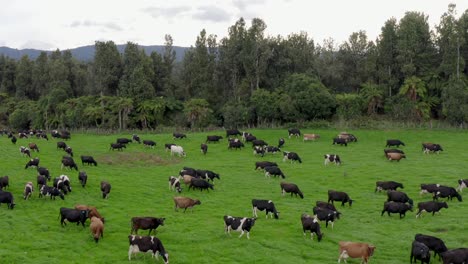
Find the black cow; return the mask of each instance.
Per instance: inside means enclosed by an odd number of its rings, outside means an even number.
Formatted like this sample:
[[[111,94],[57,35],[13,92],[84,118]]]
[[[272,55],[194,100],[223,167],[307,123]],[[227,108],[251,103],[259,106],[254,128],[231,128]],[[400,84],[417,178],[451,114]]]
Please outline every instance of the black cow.
[[[78,168],[76,164],[73,159],[73,158],[65,156],[63,156],[62,159],[61,164],[62,162],[61,169],[65,168],[63,167],[68,167],[70,169],[74,169],[78,171]]]
[[[73,156],[73,151],[71,147],[67,146],[65,150],[66,153],[69,154],[72,158]]]
[[[198,177],[196,169],[188,167],[183,167],[183,168],[179,173],[180,176],[189,175],[194,177]]]
[[[278,141],[278,148],[281,148],[285,143],[285,142],[284,138],[280,138]]]
[[[132,217],[131,220],[131,225],[132,223],[131,230],[131,234],[135,233],[136,235],[139,229],[141,229],[145,230],[149,229],[149,231],[148,235],[150,235],[152,231],[156,232],[156,230],[160,225],[163,226],[164,224],[165,218],[147,217]]]
[[[292,183],[281,182],[280,185],[283,197],[285,194],[286,193],[291,193],[291,198],[294,193],[297,198],[297,194],[302,199],[304,198],[303,194],[299,188],[296,184]]]
[[[245,146],[244,145],[241,141],[229,141],[228,145],[228,149],[240,149]]]
[[[446,202],[427,201],[428,202],[419,202],[417,206],[418,206],[418,211],[416,215],[416,219],[417,218],[421,215],[423,211],[430,212],[428,213],[432,212],[433,217],[435,213],[440,211],[443,208],[448,208],[448,206]]]
[[[265,170],[265,176],[267,177],[271,177],[271,175],[281,177],[284,179],[285,177],[284,173],[283,173],[279,167],[275,166],[268,166],[264,168]]]
[[[299,137],[301,134],[300,130],[296,128],[291,128],[293,129],[288,129],[288,137],[291,138],[292,136]]]
[[[432,193],[434,196],[439,189],[440,184],[421,184],[420,186],[421,192],[420,190],[420,195],[424,194],[425,193]]]
[[[386,142],[386,146],[384,147],[390,147],[394,146],[399,147],[400,145],[405,146],[405,144],[401,141],[397,139],[388,139]]]
[[[393,181],[377,181],[376,184],[375,192],[384,190],[388,191],[389,190],[395,190],[398,188],[404,188],[402,183],[397,182]]]
[[[426,143],[422,143],[422,147],[423,153],[427,154],[430,153],[430,152],[439,154],[441,150],[442,152],[443,150],[440,144]]]
[[[256,162],[255,165],[255,170],[258,170],[260,167],[260,169],[264,169],[265,167],[272,166],[277,166],[277,163],[273,162],[265,161],[259,161],[261,162]]]
[[[343,206],[346,204],[344,203],[348,203],[351,208],[353,201],[346,192],[336,191],[332,190],[328,190],[328,201],[326,202],[330,203],[331,201],[332,205],[334,201],[341,201]]]
[[[95,160],[92,156],[83,156],[82,154],[81,158],[82,164],[83,166],[84,164],[97,166],[97,162]]]
[[[302,161],[298,154],[294,152],[283,152],[283,162],[287,160],[290,160],[291,162],[295,161],[299,161],[297,162],[302,163]]]
[[[203,142],[200,146],[201,151],[205,156],[206,154],[208,149],[208,145],[204,143]]]
[[[0,177],[0,190],[3,190],[3,188],[9,187],[9,177],[7,176],[2,176],[4,177]]]
[[[232,216],[224,215],[223,220],[224,218],[225,228],[225,233],[231,234],[230,233],[230,231],[233,230],[241,233],[242,234],[238,237],[241,238],[244,234],[246,231],[247,235],[247,239],[250,239],[249,234],[252,227],[254,226],[256,218],[240,217],[236,217]]]
[[[462,190],[468,186],[468,179],[462,179],[458,180],[459,187],[458,185],[457,189],[460,192],[462,192]]]
[[[276,153],[281,151],[280,148],[273,146],[266,146],[265,148],[264,146],[265,153],[269,153],[276,154]]]
[[[257,146],[264,148],[262,147],[268,146],[268,143],[263,140],[259,139],[254,139],[256,140],[252,140],[252,145],[254,149],[256,145]]]
[[[110,146],[109,150],[115,150],[122,151],[124,147],[125,148],[126,148],[125,144],[117,143],[111,143]]]
[[[14,144],[16,144],[17,140],[18,139],[14,136],[11,137],[11,142]]]
[[[321,221],[325,221],[326,225],[326,229],[327,227],[330,222],[333,230],[334,223],[339,217],[341,213],[335,210],[331,210],[327,208],[316,206],[313,208],[313,212],[317,219]]]
[[[141,143],[141,142],[140,138],[137,134],[133,134],[132,136],[132,140],[138,142],[140,145]]]
[[[116,143],[121,143],[119,144],[125,145],[129,143],[132,143],[132,139],[124,138],[117,138],[116,141]]]
[[[182,189],[180,185],[180,181],[179,177],[171,176],[169,178],[169,189],[172,190],[176,190],[179,194],[182,190]]]
[[[84,188],[87,182],[87,177],[88,179],[87,173],[83,171],[80,171],[78,175],[78,179],[83,188]]]
[[[317,207],[327,208],[328,209],[338,212],[334,205],[330,203],[322,201],[317,201],[316,204]],[[341,213],[340,214],[341,216]]]
[[[433,197],[434,200],[438,200],[439,197],[446,198],[447,198],[450,200],[452,200],[455,196],[460,203],[462,200],[462,199],[461,195],[457,192],[455,188],[441,185],[442,186],[439,186],[437,191]]]
[[[61,207],[59,213],[61,217],[61,223],[62,227],[66,224],[65,219],[69,222],[76,222],[78,226],[81,223],[84,228],[84,224],[89,214],[89,210],[81,210],[70,208]]]
[[[176,146],[176,144],[170,143],[166,143],[165,146],[165,151],[169,151],[168,150],[170,151],[172,146]]]
[[[223,137],[222,136],[212,135],[211,136],[207,136],[206,142],[205,143],[215,142],[219,142],[219,139],[220,141]]]
[[[64,199],[64,195],[60,190],[55,187],[44,185],[42,185],[42,186],[39,193],[39,197],[48,196],[50,196],[50,199],[54,199],[55,200],[58,195],[63,201]]]
[[[7,204],[7,208],[10,209],[14,209],[15,206],[14,199],[13,195],[9,192],[0,191],[0,204],[5,203]]]
[[[220,175],[219,174],[209,170],[196,170],[196,175],[199,177],[208,181],[214,181],[215,178],[220,179]]]
[[[160,239],[156,237],[152,236],[146,236],[128,235],[130,245],[128,255],[130,262],[131,258],[131,255],[140,252],[144,253],[151,252],[153,257],[157,258],[158,254],[161,255],[165,263],[165,264],[169,264],[169,256],[164,247]]]
[[[110,183],[109,183],[105,181],[101,181],[100,188],[102,193],[103,199],[107,199],[109,196],[110,190],[111,192],[111,187]]]
[[[339,165],[341,164],[341,160],[339,156],[335,154],[325,154],[324,157],[324,165],[326,165],[331,162],[331,163],[335,163],[335,165]]]
[[[279,219],[279,213],[276,209],[274,203],[270,200],[264,200],[252,199],[252,205],[253,215],[254,217],[258,217],[257,214],[257,210],[263,211],[264,209],[266,213],[266,218],[268,218],[268,214],[270,213],[270,216],[273,217],[274,215],[275,219]]]
[[[391,201],[390,202],[386,202],[384,203],[384,207],[381,213],[381,217],[386,211],[388,214],[389,217],[390,215],[390,213],[399,213],[400,219],[404,217],[407,211],[412,211],[412,206],[408,204],[399,202],[395,202]]]
[[[313,239],[313,235],[314,233],[316,234],[318,238],[318,242],[320,242],[323,236],[323,235],[320,230],[320,225],[317,219],[306,214],[302,214],[301,217],[302,226],[303,228],[303,232],[304,236],[306,235],[306,231],[309,230],[311,233],[311,239]]]
[[[38,167],[40,159],[39,161],[39,158],[35,157],[37,158],[31,159],[26,163],[25,168],[26,169],[30,167]]]
[[[421,261],[421,264],[425,263],[429,264],[430,262],[430,254],[429,249],[425,244],[415,240],[414,242],[413,240],[410,258],[410,263],[413,263],[413,258],[415,263],[417,263],[417,259]]]
[[[257,139],[254,135],[250,134],[248,135],[247,135],[244,137],[246,142],[253,142],[254,140],[258,140]]]
[[[413,205],[413,200],[408,197],[406,193],[398,191],[388,191],[387,194],[388,197],[387,202],[390,201],[398,202],[403,203],[408,203],[411,205]]]
[[[143,140],[143,145],[146,147],[154,148],[156,146],[156,142],[152,140]],[[171,144],[174,145],[176,144]],[[169,149],[170,151],[170,146]]]
[[[228,129],[230,130],[226,130],[226,137],[233,136],[241,136],[242,134],[239,130],[235,129]]]
[[[49,182],[51,178],[50,173],[48,169],[44,167],[37,167],[38,175],[41,175],[46,177]]]
[[[333,138],[333,143],[332,145],[338,144],[342,146],[345,145],[343,146],[347,146],[347,140],[343,138]]]
[[[37,187],[40,188],[44,185],[48,184],[47,183],[47,179],[46,177],[42,175],[38,175],[37,178]]]
[[[193,178],[190,183],[189,187],[189,191],[191,188],[196,189],[200,189],[200,191],[202,191],[206,189],[208,192],[210,188],[211,189],[214,190],[213,186],[214,185],[202,179],[198,178]]]
[[[63,149],[65,152],[66,147],[67,149],[67,144],[64,142],[60,141],[58,142],[57,143],[57,149]]]
[[[448,251],[441,253],[441,256],[444,264],[464,264],[468,263],[468,248],[458,248],[456,249],[448,250]]]
[[[173,133],[173,139],[181,139],[186,138],[186,135],[182,133]]]
[[[434,251],[434,257],[438,254],[440,260],[441,254],[441,253],[445,252],[448,250],[444,242],[439,238],[433,236],[421,234],[416,234],[415,236],[415,240],[419,242],[424,243],[430,250]]]

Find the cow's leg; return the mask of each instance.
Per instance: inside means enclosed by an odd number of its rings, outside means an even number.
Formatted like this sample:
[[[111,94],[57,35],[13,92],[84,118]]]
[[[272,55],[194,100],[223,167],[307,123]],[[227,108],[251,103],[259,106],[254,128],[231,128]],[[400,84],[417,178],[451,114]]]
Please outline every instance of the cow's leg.
[[[244,235],[244,231],[243,229],[239,237],[240,238]]]

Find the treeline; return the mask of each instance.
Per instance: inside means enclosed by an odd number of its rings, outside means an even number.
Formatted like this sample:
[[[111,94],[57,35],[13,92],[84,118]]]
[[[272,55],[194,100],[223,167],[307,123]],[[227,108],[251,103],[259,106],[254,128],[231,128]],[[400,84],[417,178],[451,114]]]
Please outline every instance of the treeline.
[[[303,122],[319,120],[383,119],[416,122],[439,119],[457,126],[466,126],[468,119],[468,9],[459,18],[452,3],[432,31],[427,16],[418,12],[407,12],[400,22],[393,18],[386,21],[377,40],[370,40],[364,31],[353,32],[347,41],[338,45],[330,38],[317,45],[306,33],[294,33],[287,36],[265,36],[266,24],[260,19],[253,19],[249,28],[242,18],[229,28],[227,37],[220,39],[202,30],[191,48],[186,53],[182,62],[176,62],[172,36],[166,35],[164,52],[147,55],[134,43],[127,43],[124,53],[120,54],[112,41],[95,43],[95,59],[89,63],[74,60],[70,51],[56,51],[48,55],[44,52],[35,60],[24,57],[17,61],[0,55],[0,125],[18,129],[41,128],[92,128],[121,129],[132,128],[153,129],[159,126],[200,127],[211,126],[239,127]]]

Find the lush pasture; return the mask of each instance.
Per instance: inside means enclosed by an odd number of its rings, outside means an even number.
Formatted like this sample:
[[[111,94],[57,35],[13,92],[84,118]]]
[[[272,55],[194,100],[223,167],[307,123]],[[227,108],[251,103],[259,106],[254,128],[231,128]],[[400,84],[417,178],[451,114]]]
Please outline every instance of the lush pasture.
[[[449,201],[449,207],[436,216],[425,214],[419,219],[415,219],[416,212],[408,212],[406,218],[400,220],[397,214],[380,216],[386,193],[374,193],[375,182],[379,180],[394,180],[404,183],[404,190],[416,203],[432,199],[429,195],[420,197],[419,183],[438,183],[455,187],[458,179],[467,177],[466,133],[447,131],[371,131],[363,130],[349,131],[357,136],[359,141],[344,147],[331,144],[332,138],[340,131],[303,129],[302,133],[320,133],[321,139],[315,142],[304,142],[300,139],[288,139],[286,130],[255,130],[249,131],[273,145],[283,136],[286,140],[283,150],[297,152],[303,160],[302,164],[283,163],[281,154],[267,155],[263,158],[253,155],[250,145],[239,151],[228,151],[225,139],[219,144],[209,144],[208,155],[202,156],[199,147],[208,135],[225,135],[224,131],[188,134],[188,138],[176,141],[168,134],[140,134],[141,139],[154,139],[158,144],[155,149],[146,149],[136,143],[130,144],[123,152],[109,151],[109,144],[119,137],[130,137],[130,135],[108,135],[72,134],[72,139],[67,142],[73,149],[80,170],[85,170],[89,176],[86,188],[79,186],[76,171],[60,170],[60,161],[64,151],[55,149],[57,140],[21,139],[14,146],[6,136],[0,138],[0,175],[10,175],[10,190],[16,198],[15,210],[7,210],[4,203],[0,208],[0,263],[128,263],[128,237],[130,230],[130,218],[134,216],[166,217],[166,224],[157,230],[157,235],[165,245],[171,263],[337,263],[339,240],[363,241],[372,243],[377,247],[370,263],[407,263],[414,234],[423,233],[437,236],[443,239],[449,248],[468,247],[466,216],[468,209],[467,202]],[[49,168],[53,177],[65,174],[71,178],[73,191],[62,200],[39,199],[37,188],[28,202],[22,199],[24,184],[28,181],[36,182],[36,169],[23,169],[28,159],[20,156],[19,147],[29,142],[37,142],[41,152],[32,156],[40,156],[40,165]],[[207,169],[220,173],[222,179],[215,182],[215,190],[208,193],[184,189],[181,195],[200,199],[202,204],[195,207],[192,213],[175,212],[172,197],[177,194],[168,190],[168,176],[176,175],[183,166]],[[352,207],[339,208],[343,215],[333,229],[322,224],[324,238],[320,243],[302,235],[300,216],[303,212],[311,214],[316,200],[326,201],[328,189],[346,191],[355,201]],[[273,200],[280,213],[280,220],[266,219],[264,214],[260,214],[248,240],[244,237],[237,239],[239,233],[233,232],[231,237],[224,233],[223,215],[252,216],[251,198]],[[60,207],[72,207],[77,203],[95,205],[106,220],[103,240],[96,244],[89,233],[89,220],[85,229],[72,223],[62,228],[58,216]],[[267,160],[277,162],[287,177],[285,181],[296,183],[304,193],[304,199],[281,195],[278,178],[267,179],[262,172],[254,171],[254,161]],[[407,158],[399,162],[388,162],[383,155],[385,139],[398,138],[405,142]],[[164,142],[181,144],[187,152],[187,158],[171,157],[164,149]],[[420,143],[424,141],[440,143],[445,150],[439,155],[422,153]],[[323,165],[323,155],[328,153],[339,154],[343,162],[342,166]],[[99,188],[100,180],[107,180],[113,185],[109,200],[102,200]],[[93,155],[99,163],[98,167],[82,166],[79,155]],[[154,263],[150,256],[139,254],[132,263]],[[359,259],[348,263],[360,263]],[[140,229],[139,234],[148,234]]]

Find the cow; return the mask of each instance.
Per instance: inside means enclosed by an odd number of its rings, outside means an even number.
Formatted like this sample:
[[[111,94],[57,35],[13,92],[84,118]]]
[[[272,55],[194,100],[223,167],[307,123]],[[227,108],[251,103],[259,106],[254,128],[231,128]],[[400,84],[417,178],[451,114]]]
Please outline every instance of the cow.
[[[268,146],[264,147],[265,154],[266,153],[270,153],[275,154],[279,152],[281,152],[281,151],[278,147],[274,146]]]
[[[301,220],[303,231],[303,235],[306,236],[306,232],[307,230],[311,232],[311,239],[313,239],[313,235],[314,233],[316,234],[318,238],[318,242],[320,242],[323,236],[323,235],[320,230],[320,225],[318,221],[315,217],[311,217],[311,216],[306,214],[302,214],[301,216]]]
[[[71,147],[67,146],[65,150],[66,153],[69,154],[72,158],[73,156],[73,151]]]
[[[468,179],[462,179],[458,180],[459,187],[458,185],[457,190],[457,191],[462,192],[462,190],[468,186]]]
[[[180,157],[186,157],[186,154],[181,146],[173,145],[175,146],[171,146],[171,155],[172,157],[175,153],[176,154]]]
[[[83,188],[84,188],[87,182],[87,177],[88,179],[87,173],[84,171],[80,171],[78,174],[78,179]]]
[[[448,251],[441,253],[442,261],[443,259],[443,264],[464,264],[468,263],[468,248],[459,248],[455,249],[449,250]]]
[[[327,208],[316,206],[314,207],[313,208],[313,212],[316,218],[321,221],[325,221],[326,225],[326,229],[327,227],[330,222],[333,230],[334,222],[338,219],[339,219],[341,213],[335,210],[332,210]]]
[[[14,144],[16,144],[17,140],[18,139],[14,136],[11,137],[11,142]]]
[[[45,176],[41,175],[38,175],[37,178],[37,187],[40,189],[42,186],[47,184],[47,180]]]
[[[339,213],[339,215],[340,215],[342,214],[338,212],[334,205],[330,203],[322,201],[316,201],[316,206],[319,207],[330,209],[330,210],[335,211]]]
[[[410,263],[413,263],[413,258],[415,263],[417,263],[417,260],[421,260],[421,264],[425,263],[429,264],[430,262],[430,254],[429,249],[425,244],[415,240],[412,242],[412,246],[410,258]]]
[[[302,199],[304,198],[303,194],[300,190],[298,186],[296,184],[292,183],[281,182],[280,184],[281,190],[283,197],[285,194],[286,193],[291,193],[291,198],[294,193],[297,198],[297,194]]]
[[[260,162],[255,162],[255,170],[258,170],[260,167],[260,169],[264,169],[265,167],[272,166],[278,166],[277,163],[268,161],[258,161]]]
[[[68,167],[70,170],[75,169],[77,172],[78,170],[78,168],[76,164],[73,159],[73,158],[65,156],[62,157],[61,165],[61,169],[65,168],[63,167]]]
[[[253,142],[254,140],[258,140],[257,139],[254,135],[250,134],[248,136],[247,134],[244,138],[243,136],[245,142]]]
[[[209,170],[196,170],[196,175],[197,175],[203,179],[210,181],[210,180],[214,182],[214,180],[215,178],[220,179],[220,175],[219,174]]]
[[[416,215],[416,219],[417,218],[420,216],[421,216],[422,212],[432,212],[433,217],[437,211],[438,212],[443,208],[448,208],[448,206],[446,202],[427,201],[428,202],[419,202],[417,206],[418,206],[418,211]]]
[[[304,134],[303,137],[303,141],[314,141],[320,138],[320,135],[316,134]]]
[[[406,193],[399,191],[393,191],[391,190],[387,192],[387,202],[391,201],[403,203],[408,203],[411,205],[413,205],[413,200],[408,197]]]
[[[279,167],[275,166],[268,166],[264,168],[265,170],[265,177],[269,177],[270,179],[271,175],[275,176],[282,177],[284,180],[285,176],[284,174]]]
[[[16,204],[14,202],[14,198],[12,194],[10,192],[0,191],[0,204],[5,203],[7,204],[7,208],[13,210]]]
[[[66,224],[65,219],[69,222],[76,222],[78,226],[81,223],[84,228],[85,226],[85,222],[88,217],[89,214],[89,210],[81,210],[70,208],[61,207],[59,213],[60,218],[61,216],[61,224],[62,228]]]
[[[96,207],[92,206],[76,204],[74,208],[80,210],[85,210],[89,211],[88,216],[89,218],[93,217],[97,217],[98,218],[104,223],[105,223],[105,220],[97,210]]]
[[[279,219],[279,213],[275,207],[275,204],[270,200],[266,200],[252,199],[252,207],[253,215],[254,217],[258,217],[257,212],[257,210],[261,211],[265,210],[266,214],[266,218],[268,218],[269,212],[271,217],[272,218]]]
[[[204,143],[203,142],[200,146],[201,154],[202,152],[205,156],[206,154],[208,149],[208,145]]]
[[[420,195],[427,193],[432,193],[434,195],[439,190],[440,184],[421,184],[420,186],[421,192],[420,190]]]
[[[194,177],[196,176],[187,175],[183,175],[182,178],[184,182],[185,185],[188,186],[191,184],[192,179],[196,178]]]
[[[61,141],[60,141],[56,143],[57,147],[57,149],[63,149],[65,152],[65,150],[67,146],[67,144],[65,142]]]
[[[405,144],[401,141],[397,139],[388,139],[386,142],[385,148],[386,147],[391,147],[393,146],[400,147],[400,145],[405,146]]]
[[[280,138],[278,141],[278,148],[280,148],[284,146],[285,142],[284,138]]]
[[[376,247],[370,244],[366,243],[358,242],[344,241],[340,241],[339,244],[339,254],[338,263],[340,263],[343,258],[346,264],[346,260],[348,257],[355,258],[361,258],[363,263],[367,264],[369,259],[373,254],[375,250]]]
[[[18,138],[23,139],[23,138],[27,139],[28,137],[27,133],[23,132],[19,132],[18,134]]]
[[[298,154],[294,152],[283,152],[283,162],[287,161],[285,160],[290,160],[291,163],[297,161],[300,163],[302,163],[302,161]]]
[[[137,134],[133,134],[132,136],[132,140],[139,143],[140,145],[141,143],[141,142],[140,138]]]
[[[131,220],[131,234],[137,234],[139,229],[146,230],[150,229],[148,235],[150,235],[152,231],[156,232],[156,229],[160,226],[164,226],[164,224],[165,218],[147,217],[132,217]]]
[[[176,146],[176,144],[170,143],[166,143],[165,146],[165,151],[170,151],[172,147],[172,146]]]
[[[335,154],[325,154],[324,157],[324,165],[328,165],[328,163],[335,163],[335,165],[339,165],[341,164],[341,160],[339,156]]]
[[[333,138],[333,142],[332,145],[338,144],[339,145],[344,146],[342,145],[347,146],[347,140],[346,140],[342,138]]]
[[[423,153],[427,154],[430,153],[430,152],[439,154],[441,150],[442,152],[443,150],[443,149],[440,144],[428,143],[422,143],[422,147]]]
[[[439,186],[437,191],[434,195],[433,198],[434,200],[438,200],[439,197],[446,198],[448,198],[448,200],[452,200],[455,196],[460,203],[462,200],[462,196],[457,192],[455,188],[441,185],[442,186]]]
[[[22,146],[21,145],[20,149],[19,149],[22,156],[29,156],[27,157],[31,158],[30,151],[30,149],[26,147]]]
[[[116,141],[116,143],[121,143],[119,144],[125,145],[129,143],[132,143],[132,140],[127,138],[117,138]]]
[[[345,132],[341,132],[338,136],[338,138],[346,140],[346,142],[357,142],[357,138],[352,134]]]
[[[69,131],[65,130],[62,130],[60,133],[60,138],[67,140],[71,139],[71,135]]]
[[[55,187],[44,185],[42,185],[42,186],[39,193],[39,197],[48,196],[50,196],[50,199],[54,199],[55,200],[58,195],[63,201],[64,199],[64,195],[60,190]]]
[[[237,217],[226,215],[224,215],[223,220],[224,218],[225,228],[225,233],[229,234],[230,236],[230,230],[236,231],[241,233],[239,237],[240,239],[244,234],[246,231],[247,235],[247,239],[250,239],[249,234],[251,229],[254,225],[255,224],[256,218],[241,217]]]
[[[39,164],[40,159],[37,157],[32,159],[31,159],[26,163],[25,168],[26,169],[30,167],[35,167],[37,168]]]
[[[32,194],[33,190],[33,183],[31,182],[27,182],[25,186],[23,194],[24,200],[26,200],[30,198]]]
[[[404,154],[392,152],[390,152],[385,155],[387,155],[387,159],[390,161],[396,160],[398,163],[401,159],[406,158],[406,155]]]
[[[330,201],[333,205],[334,201],[339,201],[343,202],[340,204],[344,207],[345,203],[348,203],[351,208],[353,201],[346,192],[330,190],[328,190],[328,201],[326,202],[330,203]]]
[[[415,240],[419,242],[424,243],[429,249],[430,250],[434,251],[434,257],[439,254],[439,261],[441,257],[441,253],[445,252],[448,250],[444,242],[439,238],[433,236],[421,234],[416,234],[415,236]]]
[[[48,169],[44,167],[37,167],[38,175],[41,175],[47,178],[47,179],[49,182],[51,178],[50,173]]]
[[[94,239],[97,244],[100,238],[103,238],[104,226],[103,222],[100,219],[96,217],[90,217],[90,230]]]
[[[186,138],[186,135],[182,133],[173,133],[173,139],[181,139]]]
[[[60,175],[60,176],[55,178],[53,184],[53,186],[63,191],[64,194],[68,194],[67,193],[72,191],[69,178],[67,175]]]
[[[229,141],[228,145],[228,149],[240,149],[245,146],[244,145],[241,141]]]
[[[300,130],[296,128],[291,128],[293,129],[288,129],[288,137],[291,138],[292,136],[299,137],[301,134]]]
[[[397,188],[404,188],[402,183],[397,182],[393,181],[377,181],[376,184],[375,192],[379,191],[380,192],[383,190],[387,191],[390,190],[397,190]]]
[[[174,190],[178,192],[179,194],[182,190],[182,189],[180,185],[180,177],[170,176],[168,181],[169,183],[169,188],[170,190]]]
[[[140,252],[144,253],[151,252],[152,256],[157,259],[160,254],[166,264],[170,263],[169,262],[169,256],[164,247],[160,239],[156,237],[152,236],[146,236],[128,235],[130,247],[128,252],[129,262],[131,259],[131,255]]]
[[[105,181],[101,181],[100,186],[100,187],[102,194],[103,199],[108,199],[110,191],[111,191],[111,186],[109,182]]]
[[[192,187],[195,191],[195,189],[199,189],[201,191],[205,190],[209,191],[209,189],[210,189],[214,190],[213,186],[214,185],[202,179],[198,178],[192,178],[192,179],[189,185],[189,191]]]
[[[0,190],[3,190],[5,187],[5,190],[8,186],[9,188],[9,176],[2,176],[4,177],[0,177]]]
[[[114,152],[114,150],[123,151],[123,148],[126,148],[125,144],[117,143],[111,143],[110,146],[109,150],[113,150]]]
[[[412,211],[412,205],[406,204],[407,203],[395,202],[392,201],[388,202],[384,202],[384,207],[381,213],[381,216],[383,216],[386,211],[389,217],[390,215],[390,213],[398,213],[400,217],[400,219],[404,217],[407,211]]]
[[[196,205],[201,205],[201,201],[199,201],[199,200],[186,197],[185,197],[178,196],[173,198],[175,205],[175,211],[178,211],[178,208],[182,208],[184,209],[184,213],[186,212],[187,208],[191,209],[191,210],[193,214],[193,207]]]
[[[97,166],[97,162],[95,160],[92,156],[87,156],[81,155],[83,156],[80,156],[82,163],[82,165],[88,164],[86,165],[92,165]]]
[[[252,140],[252,147],[255,148],[257,146],[262,148],[269,145],[268,144],[268,143],[263,140],[259,139],[254,139],[256,140]]]
[[[153,150],[156,145],[156,142],[152,140],[143,140],[143,145],[146,147],[153,148]],[[170,147],[169,148],[170,150]]]
[[[384,149],[384,156],[387,157],[387,153],[398,153],[405,154],[404,151],[397,149]]]
[[[263,157],[265,153],[265,151],[264,147],[260,146],[254,146],[253,154],[256,155],[261,155],[261,157]]]
[[[226,137],[228,138],[230,136],[242,136],[242,133],[237,129],[230,129],[226,130]]]

